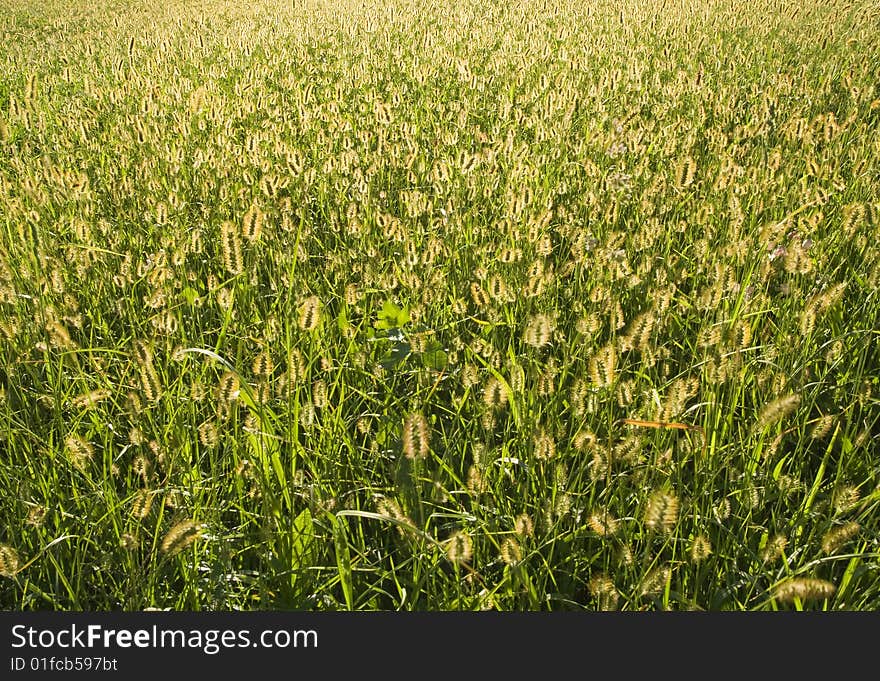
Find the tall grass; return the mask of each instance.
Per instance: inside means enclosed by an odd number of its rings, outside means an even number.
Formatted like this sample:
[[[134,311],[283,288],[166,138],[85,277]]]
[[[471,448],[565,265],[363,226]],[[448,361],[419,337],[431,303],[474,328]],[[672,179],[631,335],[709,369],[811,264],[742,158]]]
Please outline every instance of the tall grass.
[[[10,609],[727,609],[875,609],[880,607],[878,560],[880,337],[880,15],[870,2],[758,2],[517,0],[486,4],[473,0],[146,2],[2,0],[0,14],[0,605]]]

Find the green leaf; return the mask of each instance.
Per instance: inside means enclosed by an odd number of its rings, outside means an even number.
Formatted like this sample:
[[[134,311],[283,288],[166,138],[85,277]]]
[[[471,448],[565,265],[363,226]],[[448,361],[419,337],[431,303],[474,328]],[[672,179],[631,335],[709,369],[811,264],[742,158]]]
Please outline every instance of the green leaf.
[[[411,353],[411,346],[405,341],[397,341],[390,350],[379,363],[386,369],[393,369],[398,367]]]
[[[421,361],[426,368],[437,370],[442,370],[448,365],[448,355],[443,349],[441,344],[436,339],[428,342],[425,350],[421,354]]]
[[[387,300],[383,304],[382,309],[377,313],[378,320],[374,323],[374,327],[378,329],[386,329],[399,328],[405,325],[410,320],[409,305],[401,308],[391,301]]]
[[[238,396],[246,406],[258,425],[257,433],[250,429],[247,436],[248,442],[253,456],[261,462],[267,481],[270,477],[269,472],[270,467],[279,488],[284,504],[284,510],[289,510],[292,505],[292,501],[285,471],[281,458],[281,438],[275,434],[273,422],[277,420],[277,416],[265,406],[257,405],[246,383],[242,379],[241,383],[242,389]],[[280,513],[283,509],[276,503],[276,512]]]
[[[335,516],[331,516],[333,527],[333,532],[336,556],[337,567],[344,596],[348,610],[350,611],[354,610],[353,584],[350,552],[346,530],[344,522]]]
[[[294,520],[292,526],[292,537],[290,557],[292,570],[304,569],[312,566],[315,561],[315,538],[313,521],[309,509],[304,509]]]
[[[198,298],[198,291],[191,287],[187,286],[182,290],[181,294],[189,305],[193,305],[194,301]]]

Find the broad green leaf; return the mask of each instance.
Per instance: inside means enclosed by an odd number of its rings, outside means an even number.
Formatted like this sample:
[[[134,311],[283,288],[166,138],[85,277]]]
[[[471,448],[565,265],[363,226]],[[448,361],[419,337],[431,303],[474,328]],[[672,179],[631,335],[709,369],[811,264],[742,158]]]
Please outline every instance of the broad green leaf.
[[[424,366],[431,369],[440,370],[444,369],[448,363],[448,356],[439,342],[433,340],[428,342],[427,346],[425,351],[421,353],[421,359]]]
[[[383,304],[382,309],[377,313],[378,320],[374,323],[374,327],[378,329],[386,329],[399,328],[405,325],[410,319],[409,306],[401,308],[387,299]]]
[[[198,298],[198,291],[191,287],[187,285],[180,293],[189,305],[193,305],[194,301]]]
[[[291,552],[291,570],[305,569],[315,564],[315,540],[313,520],[309,510],[305,509],[293,520],[291,531],[292,531]]]
[[[348,610],[352,611],[354,608],[353,585],[351,559],[350,552],[346,530],[344,522],[335,516],[331,516],[333,525],[334,539],[337,567],[344,596]]]

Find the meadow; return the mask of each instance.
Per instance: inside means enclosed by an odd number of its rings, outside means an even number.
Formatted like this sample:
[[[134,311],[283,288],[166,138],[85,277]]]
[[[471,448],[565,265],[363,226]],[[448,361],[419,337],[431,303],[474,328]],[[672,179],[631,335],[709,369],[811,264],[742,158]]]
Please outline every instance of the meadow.
[[[880,5],[869,1],[599,0],[332,0],[168,0],[0,0],[0,607],[9,610],[692,610],[879,609],[880,587]]]

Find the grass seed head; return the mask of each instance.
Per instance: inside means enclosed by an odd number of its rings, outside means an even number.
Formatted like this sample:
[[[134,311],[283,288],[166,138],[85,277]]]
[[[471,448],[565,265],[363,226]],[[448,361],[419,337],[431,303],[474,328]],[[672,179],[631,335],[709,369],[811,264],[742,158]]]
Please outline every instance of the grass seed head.
[[[846,485],[835,491],[832,498],[832,504],[834,509],[837,514],[843,514],[848,512],[855,508],[858,504],[861,496],[858,487],[850,485]]]
[[[770,537],[764,547],[761,551],[760,556],[763,563],[771,563],[783,556],[788,544],[788,539],[783,535],[777,534]]]
[[[539,460],[547,460],[553,458],[556,452],[556,444],[553,436],[542,427],[535,434],[533,438],[534,450],[535,457]]]
[[[99,403],[109,397],[110,391],[103,389],[97,389],[77,396],[73,401],[74,406],[81,408],[89,408]]]
[[[264,351],[258,354],[254,359],[252,365],[252,371],[255,376],[268,376],[272,374],[274,370],[274,362],[268,352]]]
[[[20,560],[17,551],[11,546],[4,544],[0,544],[0,576],[11,578],[15,576],[20,567]]]
[[[255,243],[260,237],[262,230],[264,215],[263,211],[257,205],[253,205],[244,215],[242,223],[242,236],[250,243]]]
[[[72,434],[65,437],[65,450],[69,460],[79,471],[84,471],[88,465],[94,458],[94,449],[91,443],[77,435]]]
[[[701,562],[708,558],[712,552],[711,542],[707,536],[701,534],[693,538],[690,549],[690,558],[692,562],[696,564]]]
[[[244,270],[240,236],[238,231],[235,227],[232,222],[224,221],[221,226],[221,249],[224,267],[230,274],[235,275],[241,274]]]
[[[811,601],[831,598],[836,592],[836,585],[826,580],[815,578],[801,578],[791,578],[777,585],[773,590],[772,595],[775,600],[784,603],[791,603],[796,599],[803,601]]]
[[[489,376],[486,380],[482,394],[484,403],[490,410],[503,408],[509,402],[509,396],[507,386],[494,376]]]
[[[617,609],[619,594],[613,581],[608,575],[602,573],[591,577],[589,584],[589,590],[592,596],[596,599],[597,603],[598,609],[602,611],[612,611]]]
[[[619,521],[613,515],[606,511],[591,514],[588,519],[587,523],[591,530],[600,536],[605,537],[613,535],[619,530]]]
[[[452,563],[459,564],[466,564],[472,559],[473,549],[473,544],[471,536],[466,531],[458,531],[451,536],[445,543],[447,557]]]
[[[678,521],[679,503],[678,498],[672,493],[658,489],[650,495],[645,508],[644,517],[644,522],[650,529],[665,533],[670,533]]]
[[[652,596],[657,594],[664,590],[671,576],[671,567],[662,565],[648,572],[643,578],[639,587],[639,593],[643,596]]]
[[[213,448],[219,443],[219,436],[216,422],[212,420],[208,420],[201,423],[198,428],[198,437],[201,444],[208,448]]]
[[[217,399],[220,403],[227,404],[234,402],[238,398],[240,390],[240,383],[238,375],[230,371],[226,371],[220,378],[217,389]]]
[[[406,536],[406,527],[414,528],[415,526],[413,522],[402,509],[399,503],[392,498],[381,496],[376,501],[376,513],[386,516],[396,521],[398,531],[401,536]]]
[[[318,327],[321,317],[321,306],[320,301],[317,296],[310,296],[301,305],[299,309],[299,316],[298,320],[300,328],[305,331],[313,331]]]
[[[534,535],[534,523],[531,517],[527,514],[524,513],[517,516],[514,521],[514,531],[519,538],[523,539],[535,536]]]
[[[408,415],[404,422],[402,439],[403,453],[407,458],[412,460],[425,458],[429,454],[430,432],[427,420],[423,414],[417,413]]]
[[[782,420],[796,410],[800,402],[800,396],[797,394],[790,394],[774,400],[765,406],[759,414],[754,428],[758,431],[765,429]]]
[[[132,509],[131,513],[133,518],[140,521],[145,519],[151,510],[155,495],[150,490],[139,490],[136,494],[132,505]]]
[[[500,549],[500,557],[505,564],[511,566],[518,564],[522,561],[522,548],[519,542],[515,538],[509,537],[502,542]]]
[[[163,538],[160,547],[161,552],[170,557],[184,550],[195,542],[201,535],[201,525],[190,519],[186,519],[177,522],[170,528]]]
[[[556,326],[555,320],[550,316],[543,313],[539,313],[530,319],[524,331],[524,341],[531,346],[538,349],[550,344],[552,336]]]
[[[861,526],[858,522],[850,521],[840,526],[833,528],[825,533],[822,538],[821,544],[823,552],[829,555],[835,553],[845,544],[857,535],[861,531]]]

